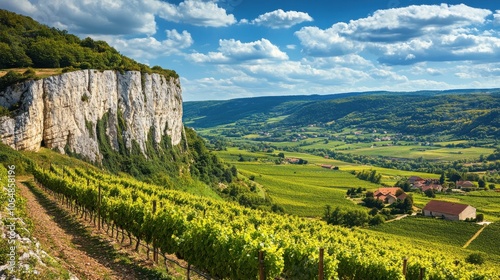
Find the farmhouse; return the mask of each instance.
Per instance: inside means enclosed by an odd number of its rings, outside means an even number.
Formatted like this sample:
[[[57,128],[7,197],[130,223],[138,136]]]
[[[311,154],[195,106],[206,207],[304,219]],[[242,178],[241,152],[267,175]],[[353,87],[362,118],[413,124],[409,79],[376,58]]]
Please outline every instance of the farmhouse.
[[[469,205],[449,202],[443,201],[433,200],[429,201],[423,209],[424,216],[441,217],[448,220],[464,220],[468,218],[476,219],[476,208]]]
[[[431,184],[429,185],[424,185],[419,188],[423,191],[422,192],[428,191],[426,190],[431,189],[437,192],[441,192],[443,189],[443,187],[441,185],[437,184]]]
[[[476,187],[473,182],[467,181],[457,181],[456,183],[456,187],[459,189],[465,189],[472,190],[476,188]]]
[[[415,184],[417,182],[422,181],[426,181],[422,178],[417,176],[410,176],[412,177],[408,178],[408,182],[411,184]]]
[[[324,164],[321,164],[321,167],[327,169],[331,169],[336,170],[340,169],[336,166]]]
[[[377,189],[374,193],[374,198],[375,198],[384,202],[385,203],[391,204],[395,202],[399,199],[400,200],[404,200],[407,196],[401,188],[395,187],[392,187],[388,188],[381,188]]]

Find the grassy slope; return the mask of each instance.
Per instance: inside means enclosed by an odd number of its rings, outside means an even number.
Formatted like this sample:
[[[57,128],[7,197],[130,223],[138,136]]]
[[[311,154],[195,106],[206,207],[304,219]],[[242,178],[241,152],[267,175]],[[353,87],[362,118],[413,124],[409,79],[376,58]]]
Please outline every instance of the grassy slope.
[[[411,243],[424,249],[439,248],[440,251],[452,256],[458,260],[464,260],[470,253],[482,253],[486,256],[487,266],[500,267],[500,256],[497,237],[500,231],[500,227],[495,224],[489,226],[480,234],[478,238],[471,243],[468,248],[464,249],[461,247],[482,227],[472,223],[448,221],[444,220],[421,217],[409,217],[401,220],[383,224],[378,226],[363,230],[373,236],[377,236],[400,240],[403,247],[405,243]]]
[[[33,69],[35,72],[37,77],[42,78],[44,78],[55,75],[58,75],[62,73],[62,68],[35,68]],[[13,71],[20,74],[24,73],[25,71],[29,69],[30,68],[9,68],[11,69],[6,69],[0,70],[0,77],[4,76],[9,71]]]
[[[488,225],[478,237],[470,244],[468,248],[472,250],[478,250],[486,253],[490,255],[495,255],[500,259],[500,240],[499,235],[500,237],[500,224],[499,222]]]
[[[302,153],[295,153],[285,152],[286,157],[298,157],[306,160],[310,163],[306,165],[298,165],[286,164],[276,165],[273,161],[278,158],[271,154],[260,152],[254,153],[230,147],[227,151],[221,151],[216,153],[226,161],[236,165],[239,171],[248,176],[255,175],[255,181],[263,186],[267,192],[275,202],[284,207],[286,212],[302,216],[322,216],[325,205],[340,206],[347,208],[353,208],[357,206],[345,198],[347,189],[360,187],[372,190],[377,189],[380,185],[361,180],[352,175],[349,171],[355,170],[374,169],[383,175],[383,182],[392,183],[402,176],[417,175],[427,177],[436,177],[435,174],[418,173],[346,163],[339,161]],[[339,166],[341,171],[336,171],[320,168],[319,164],[327,164]],[[238,161],[240,155],[247,161],[243,162]],[[275,150],[274,154],[280,152]]]
[[[421,157],[425,159],[432,160],[455,161],[465,159],[477,159],[481,155],[488,155],[493,153],[495,149],[489,148],[476,147],[466,148],[428,148],[416,145],[412,145],[410,146],[399,146],[371,147],[355,149],[346,151],[351,154],[356,154],[370,156],[381,156],[402,158],[409,159],[416,159]]]
[[[31,159],[35,162],[42,167],[47,168],[52,164],[55,164],[61,166],[66,166],[86,168],[99,170],[103,171],[102,170],[86,162],[70,157],[66,156],[45,148],[42,148],[37,152],[24,151],[19,153]],[[221,199],[219,195],[216,193],[209,187],[201,183],[192,181],[192,185],[188,186],[184,186],[182,190],[192,194],[203,196],[210,197],[217,199]],[[3,152],[8,152],[13,154],[17,153],[8,148],[3,145],[0,149]],[[121,173],[121,176],[131,177],[130,175],[125,173]]]

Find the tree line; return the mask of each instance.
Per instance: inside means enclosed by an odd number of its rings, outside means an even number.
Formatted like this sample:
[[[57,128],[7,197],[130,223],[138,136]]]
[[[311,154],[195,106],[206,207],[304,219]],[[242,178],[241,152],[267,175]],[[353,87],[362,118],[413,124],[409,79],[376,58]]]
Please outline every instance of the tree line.
[[[19,15],[5,10],[0,10],[0,69],[33,67],[38,68],[65,68],[64,71],[70,71],[78,69],[93,69],[127,71],[132,70],[150,73],[158,73],[170,77],[178,78],[177,73],[172,70],[164,69],[159,66],[150,67],[120,54],[117,50],[110,46],[105,41],[93,39],[89,37],[82,39],[65,31],[43,25],[28,17]]]

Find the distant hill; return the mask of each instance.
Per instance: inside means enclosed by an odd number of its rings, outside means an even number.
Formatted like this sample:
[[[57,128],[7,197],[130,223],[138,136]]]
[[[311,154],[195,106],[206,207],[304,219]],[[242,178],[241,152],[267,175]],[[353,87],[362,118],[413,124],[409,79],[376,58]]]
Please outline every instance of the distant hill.
[[[225,101],[184,102],[185,111],[184,118],[188,125],[201,128],[231,123],[245,119],[261,119],[283,117],[281,121],[272,125],[291,126],[302,126],[312,124],[327,124],[333,127],[342,128],[354,125],[358,127],[373,128],[418,135],[434,134],[465,135],[472,137],[500,137],[500,89],[466,90],[401,92],[371,92],[328,95],[264,97],[237,99]]]
[[[219,125],[232,123],[249,117],[252,118],[256,116],[265,116],[269,117],[280,116],[291,114],[304,106],[318,101],[331,100],[352,96],[356,96],[372,94],[383,94],[388,92],[381,91],[379,92],[356,92],[340,94],[322,95],[302,95],[280,96],[257,97],[251,98],[243,98],[220,101],[198,101],[184,102],[184,112],[185,120],[191,127],[211,127]]]

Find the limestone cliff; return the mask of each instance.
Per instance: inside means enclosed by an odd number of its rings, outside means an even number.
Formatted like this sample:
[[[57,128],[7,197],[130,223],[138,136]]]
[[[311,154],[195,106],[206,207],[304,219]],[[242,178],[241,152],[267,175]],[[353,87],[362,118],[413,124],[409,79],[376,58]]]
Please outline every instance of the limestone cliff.
[[[146,150],[148,136],[156,143],[160,142],[163,136],[170,136],[172,146],[180,143],[182,134],[182,99],[179,79],[167,78],[158,74],[142,74],[136,71],[121,73],[114,71],[82,70],[15,85],[0,93],[0,105],[9,108],[18,107],[12,117],[0,117],[0,137],[2,142],[18,150],[37,150],[42,146],[64,152],[69,151],[95,162],[101,162],[102,156],[99,147],[97,123],[105,124],[105,133],[113,149],[118,150],[119,141],[123,140],[127,148],[131,150],[134,140],[142,151]]]

